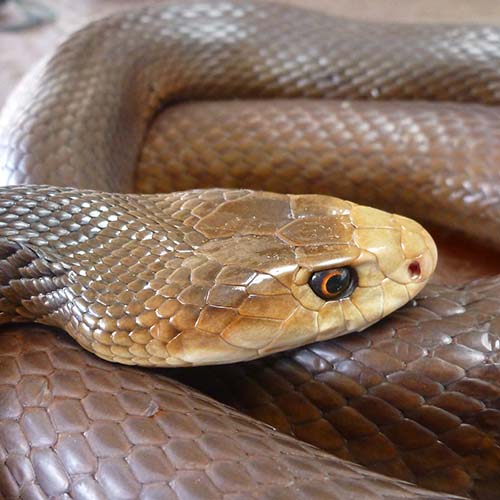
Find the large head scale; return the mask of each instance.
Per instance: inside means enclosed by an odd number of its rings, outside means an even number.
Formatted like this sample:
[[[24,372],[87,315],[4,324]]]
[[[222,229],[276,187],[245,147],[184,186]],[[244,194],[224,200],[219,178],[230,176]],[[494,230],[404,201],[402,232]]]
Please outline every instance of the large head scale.
[[[204,190],[149,196],[111,194],[60,188],[27,186],[4,192],[5,207],[0,215],[0,247],[5,255],[1,278],[0,321],[27,319],[63,327],[82,345],[105,359],[131,364],[172,366],[221,363],[243,360],[364,329],[407,302],[423,288],[436,266],[437,253],[430,235],[418,224],[408,219],[327,196],[309,195],[287,195],[239,190]]]
[[[238,315],[219,332],[222,340],[234,348],[253,350],[252,357],[286,349],[364,329],[406,303],[423,288],[434,270],[437,260],[436,247],[428,232],[412,220],[327,196],[315,195],[286,195],[258,192],[251,192],[243,196],[223,203],[196,224],[195,229],[211,239],[196,251],[223,265],[231,277],[221,279],[219,286],[227,287],[227,301],[219,300],[214,306],[219,308],[234,307]],[[233,286],[238,299],[231,295],[229,288]]]

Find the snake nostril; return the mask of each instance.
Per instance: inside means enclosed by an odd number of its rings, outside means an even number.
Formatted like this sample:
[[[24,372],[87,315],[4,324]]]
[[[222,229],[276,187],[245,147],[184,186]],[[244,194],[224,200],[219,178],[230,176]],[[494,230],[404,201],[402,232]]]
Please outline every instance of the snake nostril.
[[[419,262],[417,261],[413,261],[409,264],[408,269],[410,279],[415,280],[419,279],[421,276],[421,267]]]

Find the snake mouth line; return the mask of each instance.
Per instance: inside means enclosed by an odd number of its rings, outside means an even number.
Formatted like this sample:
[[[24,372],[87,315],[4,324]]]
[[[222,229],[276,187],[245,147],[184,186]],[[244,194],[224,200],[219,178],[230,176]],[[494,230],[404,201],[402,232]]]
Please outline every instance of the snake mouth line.
[[[46,58],[18,89],[0,119],[0,185],[34,184],[0,189],[0,320],[33,320],[65,328],[86,349],[115,364],[105,362],[56,337],[51,330],[0,332],[0,497],[68,496],[165,498],[278,497],[451,498],[451,493],[495,495],[500,469],[500,453],[493,404],[500,376],[495,369],[500,280],[452,287],[432,285],[423,293],[439,258],[432,238],[416,220],[499,238],[494,165],[499,127],[496,93],[500,78],[500,29],[374,24],[337,20],[259,0],[168,0],[166,4],[131,10],[91,24]],[[200,393],[171,380],[181,371],[198,380]],[[442,496],[407,485],[402,479],[447,492]],[[50,0],[0,0],[0,6]],[[451,265],[459,283],[462,264],[457,257]],[[239,414],[240,409],[271,426],[262,425]],[[223,364],[204,372],[192,365]],[[397,476],[397,483],[368,471]],[[371,207],[408,214],[413,220]],[[308,284],[315,274],[318,294]],[[117,364],[149,366],[150,371]],[[295,441],[275,431],[294,434]]]

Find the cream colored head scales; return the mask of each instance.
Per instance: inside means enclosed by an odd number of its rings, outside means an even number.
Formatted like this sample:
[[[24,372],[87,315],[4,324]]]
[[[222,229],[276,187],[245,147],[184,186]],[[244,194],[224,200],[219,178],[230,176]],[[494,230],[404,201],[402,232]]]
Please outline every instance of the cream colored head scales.
[[[240,190],[213,189],[146,196],[101,193],[63,188],[22,186],[3,190],[0,214],[0,235],[5,262],[11,262],[0,270],[3,298],[0,308],[2,321],[28,319],[65,328],[79,343],[106,359],[130,364],[171,366],[220,363],[247,359],[363,329],[407,302],[421,290],[434,270],[437,257],[435,245],[427,232],[414,221],[330,197],[314,195],[287,195]],[[311,288],[311,276],[317,271],[350,268],[353,278],[349,295],[332,300],[323,299]],[[2,234],[2,222],[8,222],[8,234]]]

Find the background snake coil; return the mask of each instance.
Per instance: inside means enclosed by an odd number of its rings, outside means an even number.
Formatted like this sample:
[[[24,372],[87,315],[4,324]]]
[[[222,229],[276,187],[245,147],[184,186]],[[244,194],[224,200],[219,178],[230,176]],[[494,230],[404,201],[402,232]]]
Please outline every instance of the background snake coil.
[[[181,2],[129,11],[94,23],[73,35],[20,83],[0,116],[0,233],[0,322],[5,323],[0,342],[0,492],[7,498],[416,498],[450,498],[450,494],[494,499],[499,485],[498,277],[490,277],[455,286],[430,286],[414,301],[435,269],[438,254],[433,240],[421,225],[392,211],[461,232],[497,247],[500,180],[496,164],[500,30],[490,27],[402,26],[358,23],[273,4],[210,0],[206,2]],[[302,440],[289,437],[174,380],[190,383]],[[179,370],[175,367],[239,362],[259,358],[250,363]],[[166,375],[122,366],[171,367]],[[89,354],[51,326],[65,329]],[[378,323],[409,300],[410,305]],[[12,325],[32,321],[48,326]]]

